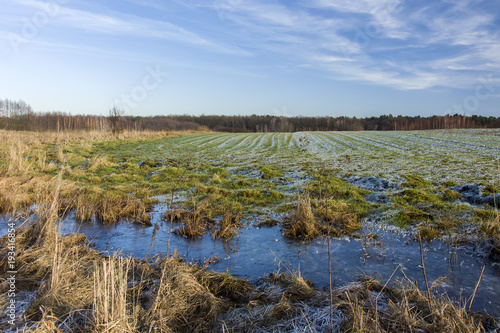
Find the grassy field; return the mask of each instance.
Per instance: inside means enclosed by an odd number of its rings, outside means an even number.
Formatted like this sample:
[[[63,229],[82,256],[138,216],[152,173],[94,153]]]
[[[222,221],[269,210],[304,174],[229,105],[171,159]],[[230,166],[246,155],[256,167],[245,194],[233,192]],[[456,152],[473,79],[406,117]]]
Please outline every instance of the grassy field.
[[[126,219],[135,223],[150,224],[149,210],[160,200],[168,203],[164,218],[175,233],[188,237],[209,233],[214,238],[229,238],[237,236],[239,228],[280,224],[286,237],[302,242],[323,235],[358,237],[362,231],[365,218],[376,216],[378,221],[429,239],[457,234],[463,242],[487,242],[492,260],[499,258],[500,220],[495,206],[499,189],[500,130],[458,130],[453,131],[378,132],[226,133],[123,133],[118,137],[105,133],[28,133],[0,132],[0,213],[23,218],[35,213],[36,223],[16,231],[17,263],[19,270],[18,291],[35,298],[26,313],[26,320],[17,321],[16,325],[28,324],[31,331],[223,331],[269,331],[276,325],[282,331],[316,331],[330,327],[342,331],[394,331],[420,328],[425,331],[481,331],[494,326],[494,318],[472,313],[441,298],[428,297],[412,285],[385,286],[371,279],[325,293],[313,288],[295,272],[272,273],[257,286],[226,274],[209,272],[206,268],[184,264],[176,255],[146,259],[105,258],[90,248],[83,235],[58,236],[56,221],[72,210],[77,220],[84,222],[94,218],[106,224]],[[6,236],[2,240],[2,281],[6,282],[8,255]],[[2,295],[2,305],[7,306],[9,297]]]
[[[498,192],[500,141],[499,131],[454,131],[402,132],[329,132],[229,134],[225,133],[205,133],[189,135],[182,133],[155,133],[131,134],[120,140],[83,134],[68,136],[2,132],[0,200],[2,213],[26,212],[35,203],[42,203],[51,199],[57,173],[64,170],[60,187],[60,211],[75,210],[77,220],[84,221],[96,216],[102,223],[113,223],[126,218],[138,223],[149,224],[148,211],[160,195],[176,203],[168,213],[167,219],[178,220],[181,216],[186,225],[179,232],[191,237],[212,229],[218,238],[234,235],[233,229],[251,217],[264,224],[287,220],[293,228],[292,214],[299,206],[298,201],[307,199],[317,223],[313,228],[339,235],[360,230],[363,217],[377,212],[384,223],[391,223],[403,228],[417,227],[429,238],[471,227],[477,229],[477,235],[498,236],[498,215],[491,205],[471,205],[462,201],[464,194],[456,191],[461,185],[476,185],[480,199]],[[385,181],[383,188],[354,186],[368,177],[377,177],[376,182]],[[299,230],[290,230],[290,235],[310,237]]]

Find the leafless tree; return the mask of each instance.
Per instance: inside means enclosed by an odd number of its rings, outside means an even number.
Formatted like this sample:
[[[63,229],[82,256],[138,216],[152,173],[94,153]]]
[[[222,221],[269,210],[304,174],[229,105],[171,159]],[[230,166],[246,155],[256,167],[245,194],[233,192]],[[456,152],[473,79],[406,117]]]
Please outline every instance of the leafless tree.
[[[113,134],[117,134],[121,133],[124,129],[124,119],[123,121],[124,110],[116,106],[113,106],[109,111],[109,117],[108,117],[111,129],[113,133]]]

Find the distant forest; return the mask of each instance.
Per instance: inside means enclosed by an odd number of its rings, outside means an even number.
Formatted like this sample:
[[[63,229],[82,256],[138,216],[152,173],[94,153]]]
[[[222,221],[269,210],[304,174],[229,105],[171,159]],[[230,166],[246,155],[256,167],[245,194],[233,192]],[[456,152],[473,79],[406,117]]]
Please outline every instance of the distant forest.
[[[400,131],[413,130],[470,128],[500,128],[500,117],[495,117],[452,115],[423,117],[417,116],[400,116],[384,115],[376,117],[360,118],[343,116],[339,117],[285,117],[266,115],[235,116],[209,115],[194,116],[186,115],[174,115],[141,117],[112,113],[108,116],[82,115],[72,115],[60,112],[36,112],[24,101],[0,100],[0,129],[31,131],[100,130],[98,131],[115,130],[160,131],[207,130],[227,132],[283,132],[306,131],[352,131],[373,130],[377,131],[396,130]]]

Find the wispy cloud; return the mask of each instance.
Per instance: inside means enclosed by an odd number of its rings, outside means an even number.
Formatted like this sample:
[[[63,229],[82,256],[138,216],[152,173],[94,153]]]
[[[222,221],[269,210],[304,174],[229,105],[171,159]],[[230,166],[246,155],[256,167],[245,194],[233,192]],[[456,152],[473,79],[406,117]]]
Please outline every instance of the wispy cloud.
[[[57,11],[57,16],[53,18],[51,23],[60,27],[76,29],[85,32],[89,32],[101,34],[153,39],[159,39],[168,40],[204,48],[205,50],[222,53],[247,56],[252,54],[244,50],[233,47],[222,42],[221,43],[203,37],[198,34],[167,21],[156,20],[117,12],[111,12],[107,15],[73,8],[66,6],[60,6]],[[30,8],[33,10],[39,10],[43,8],[45,2],[34,0],[13,0],[19,5]]]
[[[292,5],[254,0],[221,0],[209,4],[199,1],[191,1],[190,5],[208,7],[223,14],[222,19],[231,21],[241,27],[233,34],[246,33],[239,38],[241,45],[249,46],[259,54],[275,53],[281,56],[284,63],[302,68],[315,69],[338,79],[359,81],[390,86],[399,89],[424,89],[436,86],[443,86],[464,88],[473,83],[479,74],[498,70],[500,59],[500,39],[497,27],[498,15],[486,12],[470,1],[450,2],[425,2],[411,4],[398,0],[365,0],[359,1],[337,0],[318,0]]]
[[[261,61],[262,67],[270,66],[307,71],[314,71],[339,80],[348,80],[393,87],[397,89],[425,89],[437,86],[464,88],[473,85],[478,76],[490,73],[500,74],[500,44],[499,13],[488,9],[494,5],[493,0],[429,1],[411,2],[399,0],[305,0],[294,2],[271,0],[173,0],[168,4],[175,4],[179,13],[192,19],[166,20],[160,14],[154,18],[120,12],[110,9],[93,11],[70,5],[62,7],[53,23],[59,27],[94,34],[131,38],[171,41],[207,52],[238,57],[247,56],[253,64]],[[134,5],[167,13],[169,8],[165,4],[151,1],[126,0]],[[14,0],[10,2],[32,10],[41,9],[42,2],[38,0]],[[227,72],[249,74],[244,70],[228,67]]]

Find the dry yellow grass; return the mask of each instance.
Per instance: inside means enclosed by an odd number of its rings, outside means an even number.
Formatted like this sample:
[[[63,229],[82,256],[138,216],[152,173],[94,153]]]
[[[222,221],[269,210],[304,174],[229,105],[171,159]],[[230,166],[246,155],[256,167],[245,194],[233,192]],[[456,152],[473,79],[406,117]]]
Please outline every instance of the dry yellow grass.
[[[295,238],[302,237],[305,239],[311,239],[320,235],[321,233],[320,231],[321,227],[316,220],[312,211],[310,199],[308,196],[304,199],[298,199],[297,207],[293,215],[288,218],[285,224],[284,232],[286,236]]]
[[[21,132],[4,130],[0,130],[0,148],[6,146],[11,146],[19,141],[23,142],[32,147],[39,146],[45,144],[50,144],[61,143],[65,144],[76,141],[83,142],[103,141],[116,140],[141,139],[162,138],[197,133],[199,132],[183,131],[125,131],[117,135],[113,135],[112,132],[106,131],[69,131],[57,133],[58,132]]]
[[[40,218],[33,224],[17,231],[16,244],[19,255],[16,262],[19,267],[18,290],[37,290],[37,296],[26,314],[27,322],[30,328],[25,331],[41,332],[45,330],[60,331],[68,329],[72,331],[99,332],[179,331],[204,332],[213,327],[221,306],[225,301],[211,292],[205,271],[196,266],[188,266],[177,256],[156,259],[153,263],[113,256],[106,258],[90,248],[83,235],[59,236],[57,229],[57,198],[52,205],[44,207],[39,213]],[[0,276],[4,276],[7,270],[7,250],[3,243],[7,241],[5,236],[1,241],[2,247],[0,254]]]
[[[235,214],[231,212],[226,212],[223,216],[221,220],[212,228],[212,238],[217,239],[230,239],[234,236],[238,234],[238,228],[240,225],[240,221],[241,217],[239,214]]]
[[[49,203],[54,194],[58,177],[53,176],[54,172],[62,169],[66,179],[59,183],[60,192],[59,197],[60,215],[74,208],[77,220],[86,221],[95,216],[105,223],[111,223],[123,218],[129,218],[139,223],[149,224],[148,209],[153,201],[131,197],[118,196],[110,192],[105,192],[97,187],[70,180],[77,178],[84,179],[86,175],[82,169],[66,167],[65,147],[72,142],[84,146],[89,145],[94,141],[116,140],[116,137],[107,132],[71,132],[57,133],[17,132],[0,130],[0,187],[0,214],[8,213],[15,215],[31,213],[33,208],[37,209]],[[159,138],[183,135],[188,134],[181,132],[122,132],[119,137],[125,139],[144,139]],[[90,162],[88,168],[92,170],[117,166],[104,155],[94,157]]]
[[[350,332],[406,332],[410,331],[417,332],[481,332],[488,331],[494,327],[494,319],[489,316],[468,312],[445,297],[433,297],[429,298],[425,295],[410,282],[399,282],[399,286],[392,288],[383,287],[377,280],[368,279],[360,284],[348,289],[337,295],[340,299],[338,306],[349,314],[343,324],[343,331]]]

